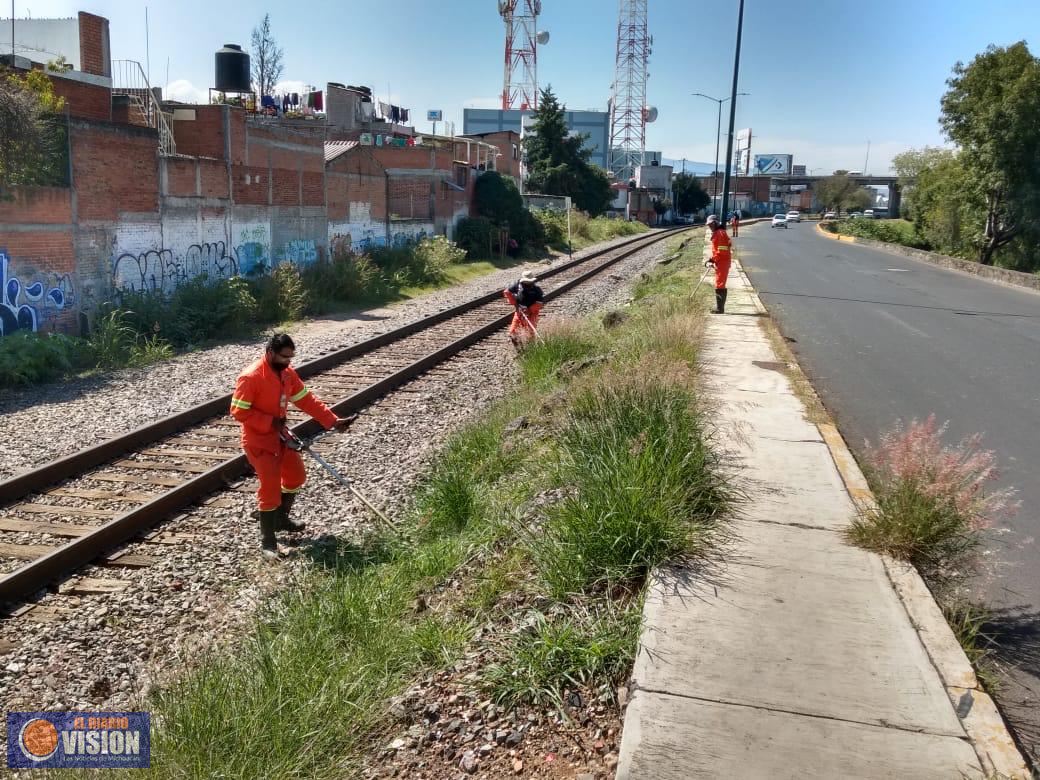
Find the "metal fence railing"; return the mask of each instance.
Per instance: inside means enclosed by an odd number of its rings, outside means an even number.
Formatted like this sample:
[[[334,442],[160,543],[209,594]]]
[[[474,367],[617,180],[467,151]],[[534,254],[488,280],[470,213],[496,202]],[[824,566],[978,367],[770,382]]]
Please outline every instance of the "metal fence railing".
[[[112,60],[112,95],[123,95],[129,97],[132,111],[143,124],[158,131],[160,152],[165,155],[176,155],[176,148],[171,125],[171,116],[164,112],[139,62],[131,60]]]

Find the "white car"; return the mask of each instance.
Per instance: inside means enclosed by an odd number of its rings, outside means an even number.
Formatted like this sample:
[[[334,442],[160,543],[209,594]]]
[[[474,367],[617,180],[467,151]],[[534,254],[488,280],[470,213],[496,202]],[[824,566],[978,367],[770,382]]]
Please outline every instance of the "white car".
[[[860,212],[856,211],[849,214],[849,219],[860,218],[864,216],[862,212]]]
[[[823,219],[835,219],[837,218],[837,214],[833,211],[829,211],[824,214]]]
[[[796,222],[800,223],[801,219],[801,215],[799,211],[792,210],[787,213],[786,217],[788,222]]]
[[[777,214],[773,216],[771,223],[771,228],[776,228],[781,227],[786,229],[788,227],[788,223],[787,216],[783,214]]]

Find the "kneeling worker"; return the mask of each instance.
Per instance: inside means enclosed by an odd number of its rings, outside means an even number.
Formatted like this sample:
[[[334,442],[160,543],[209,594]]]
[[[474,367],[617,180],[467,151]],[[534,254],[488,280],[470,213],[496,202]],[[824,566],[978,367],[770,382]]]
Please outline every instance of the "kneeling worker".
[[[526,270],[515,284],[503,291],[503,296],[515,307],[516,311],[509,329],[509,336],[515,347],[519,348],[529,339],[536,335],[535,330],[539,318],[539,314],[544,304],[544,295],[533,272]]]
[[[286,446],[280,435],[286,425],[287,407],[290,402],[317,420],[324,428],[345,430],[357,417],[340,418],[310,392],[290,364],[295,355],[294,342],[288,334],[275,334],[267,344],[264,356],[246,368],[238,378],[231,402],[231,415],[242,425],[241,444],[246,457],[257,473],[260,485],[257,493],[258,511],[253,514],[260,521],[262,553],[267,557],[278,557],[275,531],[302,531],[304,526],[289,519],[289,513],[297,493],[305,483],[306,473],[300,454]]]

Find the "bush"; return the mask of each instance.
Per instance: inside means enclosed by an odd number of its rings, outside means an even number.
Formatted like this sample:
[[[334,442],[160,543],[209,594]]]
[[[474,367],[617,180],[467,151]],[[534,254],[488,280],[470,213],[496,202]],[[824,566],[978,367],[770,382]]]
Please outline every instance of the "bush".
[[[484,217],[460,219],[456,232],[457,245],[464,250],[470,258],[490,257],[492,253],[492,238],[494,228],[490,220]]]
[[[306,292],[309,312],[316,314],[323,313],[331,309],[334,302],[354,301],[363,299],[379,281],[379,270],[368,256],[355,254],[348,252],[337,252],[331,260],[320,260],[305,267],[300,273]]]
[[[877,221],[869,219],[844,220],[839,226],[839,231],[845,234],[922,249],[931,249],[928,241],[917,233],[915,228],[912,224],[900,221]]]
[[[905,430],[899,425],[882,435],[879,447],[868,449],[866,470],[875,492],[877,506],[856,519],[849,528],[848,535],[854,543],[911,562],[933,583],[942,584],[970,567],[983,530],[993,524],[997,517],[1013,508],[1010,502],[1012,491],[1008,489],[986,492],[986,485],[999,477],[993,452],[981,449],[981,435],[970,436],[953,447],[943,445],[942,437],[947,425],[937,426],[934,415],[923,422],[913,420]]]
[[[84,365],[89,360],[84,341],[59,334],[40,334],[29,332],[17,332],[0,338],[0,386],[32,385],[56,379]]]
[[[441,236],[430,238],[424,238],[416,247],[398,248],[381,248],[372,252],[372,259],[381,271],[383,287],[391,290],[442,282],[448,267],[452,264],[465,261],[465,251],[459,248],[452,242]]]
[[[116,309],[98,315],[89,337],[89,344],[96,368],[110,369],[127,365],[132,351],[137,341],[138,334],[129,320],[129,312]]]
[[[250,288],[256,300],[258,313],[257,320],[261,323],[274,323],[298,319],[302,317],[307,307],[307,291],[299,269],[292,263],[282,263],[276,267],[272,273],[249,282]]]
[[[169,296],[153,291],[124,293],[120,300],[126,323],[139,335],[160,336],[165,341],[177,347],[193,345],[213,338],[229,336],[246,332],[258,317],[258,306],[253,294],[253,283],[239,277],[211,282],[203,275],[180,286]]]

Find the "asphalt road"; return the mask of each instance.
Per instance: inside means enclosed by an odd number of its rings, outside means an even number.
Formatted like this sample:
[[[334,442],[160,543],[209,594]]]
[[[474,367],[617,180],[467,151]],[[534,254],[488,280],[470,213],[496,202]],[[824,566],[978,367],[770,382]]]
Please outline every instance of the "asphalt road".
[[[736,240],[737,253],[751,280],[794,352],[856,454],[897,421],[935,415],[940,422],[949,421],[948,441],[981,431],[985,447],[996,450],[1002,470],[1001,484],[1016,487],[1021,506],[1002,532],[992,534],[988,545],[993,577],[978,582],[978,590],[997,613],[989,628],[1000,644],[998,659],[1013,672],[997,698],[1034,760],[1040,757],[1040,373],[1040,293],[1008,287],[885,252],[820,236],[812,223],[800,223],[783,230],[763,224],[744,229]]]

